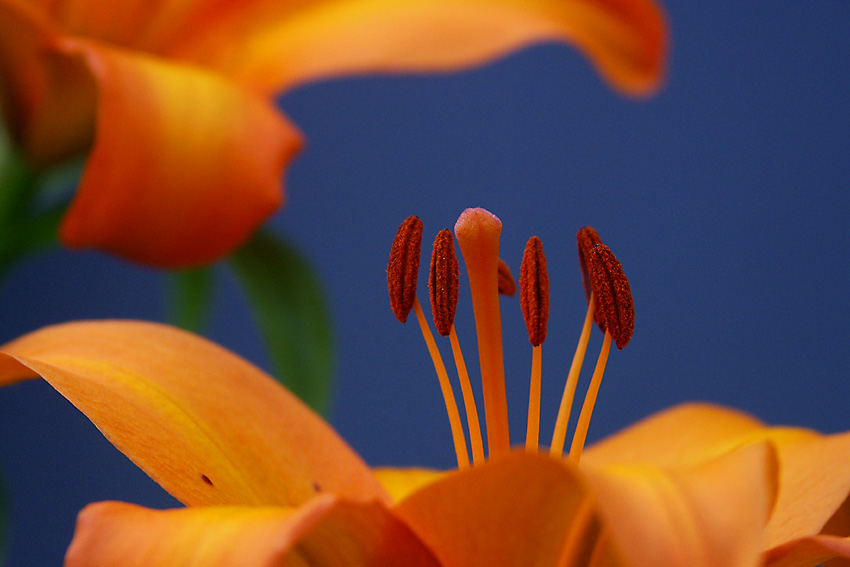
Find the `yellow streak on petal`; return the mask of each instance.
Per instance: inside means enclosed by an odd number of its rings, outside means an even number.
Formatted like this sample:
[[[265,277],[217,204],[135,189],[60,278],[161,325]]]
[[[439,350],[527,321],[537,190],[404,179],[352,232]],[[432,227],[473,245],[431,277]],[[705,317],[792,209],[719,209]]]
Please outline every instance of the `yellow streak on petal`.
[[[414,492],[442,477],[446,473],[430,469],[410,468],[403,469],[397,468],[379,468],[372,471],[379,482],[390,496],[392,502],[399,502]]]
[[[243,504],[298,505],[322,491],[362,498],[388,498],[363,462],[325,422],[263,372],[223,348],[194,335],[160,324],[120,321],[68,323],[36,331],[0,348],[0,385],[40,375],[90,418],[111,442],[171,494],[188,505]]]

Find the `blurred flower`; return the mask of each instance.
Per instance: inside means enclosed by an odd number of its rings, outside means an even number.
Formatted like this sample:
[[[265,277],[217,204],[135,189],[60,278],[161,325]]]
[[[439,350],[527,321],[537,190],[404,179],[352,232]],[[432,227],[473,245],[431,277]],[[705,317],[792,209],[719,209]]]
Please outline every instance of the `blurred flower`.
[[[653,0],[494,0],[457,3],[438,0],[367,0],[288,2],[265,0],[202,2],[157,2],[142,0],[116,5],[88,0],[0,0],[0,96],[2,111],[11,133],[35,165],[47,165],[84,150],[90,151],[76,195],[61,225],[61,241],[72,247],[96,246],[137,261],[163,266],[185,266],[211,261],[233,250],[282,202],[281,175],[301,144],[299,132],[273,107],[272,94],[308,81],[354,73],[451,70],[477,64],[536,41],[564,40],[584,50],[607,79],[626,94],[642,95],[656,89],[662,77],[666,43],[664,19]]]

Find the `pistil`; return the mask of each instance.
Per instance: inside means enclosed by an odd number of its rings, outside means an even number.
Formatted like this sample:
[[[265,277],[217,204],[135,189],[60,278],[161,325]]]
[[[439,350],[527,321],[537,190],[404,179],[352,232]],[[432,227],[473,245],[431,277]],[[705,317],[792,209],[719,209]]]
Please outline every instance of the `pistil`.
[[[459,243],[469,277],[478,342],[489,453],[490,458],[508,453],[510,448],[508,417],[504,376],[504,366],[501,333],[501,324],[498,291],[499,238],[501,231],[501,221],[490,212],[480,208],[464,210],[455,226],[455,234]]]

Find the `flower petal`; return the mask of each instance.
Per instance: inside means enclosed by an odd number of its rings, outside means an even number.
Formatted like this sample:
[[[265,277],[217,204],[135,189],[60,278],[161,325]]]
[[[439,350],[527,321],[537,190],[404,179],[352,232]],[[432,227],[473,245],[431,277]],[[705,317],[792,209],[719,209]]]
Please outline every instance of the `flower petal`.
[[[767,430],[763,424],[747,414],[719,406],[693,403],[676,406],[653,415],[595,444],[586,450],[582,457],[582,464],[602,467],[613,464],[641,463],[667,467],[686,466],[713,458],[739,445],[753,433]]]
[[[669,471],[649,466],[632,465],[618,467],[612,466],[589,474],[590,483],[598,499],[604,520],[629,564],[659,567],[754,567],[760,564],[763,531],[775,493],[776,471],[775,455],[769,443],[756,443],[740,449],[692,469]]]
[[[833,536],[815,536],[798,539],[787,543],[778,548],[773,549],[767,554],[765,567],[814,567],[821,564],[832,565],[846,565],[845,562],[838,563],[830,562],[830,559],[837,558],[850,559],[850,538],[841,538]]]
[[[556,565],[564,552],[568,535],[572,528],[580,531],[586,528],[594,534],[595,515],[587,513],[588,493],[575,469],[547,456],[516,452],[465,471],[452,473],[412,494],[396,506],[396,512],[433,551],[443,564],[453,566],[470,565],[529,566]],[[579,543],[593,545],[593,537],[585,537]]]
[[[379,468],[373,470],[373,474],[389,495],[393,502],[398,502],[426,485],[435,481],[446,473],[430,469],[408,468],[404,469],[398,468]]]
[[[185,266],[207,262],[225,255],[244,241],[262,221],[281,204],[281,178],[283,169],[300,147],[302,141],[296,129],[267,102],[209,72],[81,40],[66,39],[59,44],[62,53],[85,64],[97,84],[98,94],[94,143],[76,196],[60,229],[63,242],[72,247],[96,246],[137,261],[162,266]],[[56,89],[68,87],[58,81]]]
[[[433,557],[404,524],[395,519],[385,508],[375,503],[355,503],[324,495],[313,500],[297,511],[282,508],[208,507],[159,511],[117,502],[106,502],[89,505],[79,516],[76,533],[66,557],[66,567],[146,567],[152,565],[160,567],[195,565],[207,567],[271,567],[281,565],[438,566]]]
[[[364,72],[453,70],[481,63],[532,43],[542,41],[565,41],[579,46],[617,88],[631,94],[646,94],[656,89],[663,77],[667,42],[664,16],[654,0],[436,0],[367,0],[288,2],[253,0],[230,5],[226,10],[215,4],[197,18],[205,23],[195,34],[186,36],[172,54],[213,67],[267,92],[321,78]]]
[[[58,36],[56,31],[34,5],[15,0],[0,0],[0,102],[0,111],[17,143],[22,147],[33,164],[42,165],[54,163],[83,150],[90,144],[94,111],[95,88],[90,76],[79,63],[55,56],[50,52]]]
[[[770,429],[767,437],[777,447],[780,465],[779,495],[767,529],[767,547],[772,548],[795,539],[818,534],[850,494],[850,432],[826,436],[808,430],[783,428]]]
[[[299,505],[320,490],[357,498],[388,498],[363,462],[324,421],[262,371],[221,347],[189,333],[161,324],[121,321],[76,322],[44,328],[0,348],[0,385],[40,375],[90,418],[107,438],[166,490],[186,505],[242,504],[261,505]]]

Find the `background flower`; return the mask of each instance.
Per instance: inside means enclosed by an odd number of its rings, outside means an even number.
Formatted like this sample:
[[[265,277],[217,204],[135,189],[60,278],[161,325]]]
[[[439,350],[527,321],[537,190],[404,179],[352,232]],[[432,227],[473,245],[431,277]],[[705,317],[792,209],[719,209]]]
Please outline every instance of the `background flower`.
[[[400,328],[386,305],[385,269],[389,243],[400,220],[415,210],[430,230],[452,225],[457,211],[472,203],[498,210],[506,226],[504,257],[518,267],[525,241],[536,230],[545,243],[552,290],[549,336],[563,339],[564,361],[550,338],[545,369],[568,366],[584,307],[572,236],[580,225],[592,223],[616,251],[630,277],[641,319],[630,347],[611,359],[591,427],[591,442],[656,410],[693,398],[739,407],[770,423],[792,423],[828,431],[848,430],[850,307],[844,298],[850,247],[846,237],[850,80],[842,70],[850,40],[843,24],[850,16],[847,3],[819,1],[803,6],[715,5],[685,0],[668,5],[673,47],[669,83],[658,97],[638,106],[610,92],[580,55],[558,44],[533,48],[483,69],[449,77],[337,80],[300,88],[281,99],[281,104],[311,142],[290,172],[289,182],[311,189],[290,196],[289,214],[274,218],[316,262],[329,287],[337,328],[339,385],[331,421],[371,464],[409,463],[422,454],[426,465],[451,466],[453,458],[442,402],[425,349],[415,329]],[[0,398],[0,459],[16,505],[9,565],[57,565],[70,538],[76,512],[88,501],[116,498],[152,505],[169,506],[157,488],[45,385],[36,382],[5,390]],[[5,341],[47,323],[86,317],[162,318],[164,308],[160,295],[140,296],[165,286],[161,276],[96,255],[56,251],[26,263],[0,287],[0,331]],[[264,354],[231,279],[219,291],[213,337],[227,346],[262,363]],[[519,307],[503,305],[511,399],[525,400],[530,352]],[[547,369],[541,427],[551,430],[560,385]],[[525,403],[512,403],[516,439],[522,439]],[[458,328],[463,344],[474,345],[473,329]]]
[[[616,88],[633,95],[656,91],[665,61],[666,36],[661,11],[652,0],[605,1],[491,0],[458,4],[441,0],[345,2],[161,2],[141,1],[119,8],[87,0],[69,2],[2,0],[0,4],[0,94],[6,127],[33,165],[41,167],[88,150],[77,192],[59,229],[61,241],[72,247],[97,247],[146,264],[169,267],[193,266],[218,259],[242,244],[258,225],[282,203],[281,173],[302,144],[298,131],[269,104],[273,94],[322,78],[372,72],[448,71],[472,66],[542,39],[570,41],[586,53]]]

